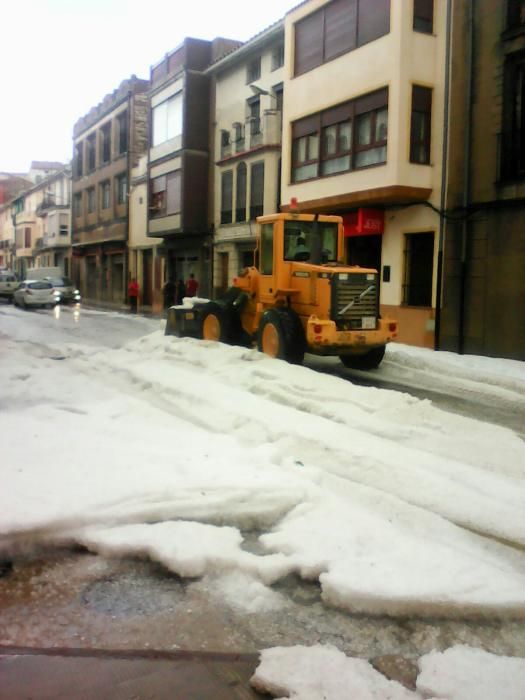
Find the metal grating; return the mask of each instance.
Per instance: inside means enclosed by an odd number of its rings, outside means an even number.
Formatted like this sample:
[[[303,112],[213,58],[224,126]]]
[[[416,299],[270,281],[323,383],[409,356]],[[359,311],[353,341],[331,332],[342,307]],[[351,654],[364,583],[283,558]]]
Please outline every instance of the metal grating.
[[[379,291],[377,274],[363,273],[345,273],[333,276],[332,284],[332,318],[340,329],[373,329],[377,328],[378,308],[378,297]]]

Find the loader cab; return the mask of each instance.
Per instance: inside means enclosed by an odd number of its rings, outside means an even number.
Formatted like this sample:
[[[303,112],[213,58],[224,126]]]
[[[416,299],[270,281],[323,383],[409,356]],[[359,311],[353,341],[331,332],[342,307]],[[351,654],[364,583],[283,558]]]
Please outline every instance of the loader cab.
[[[301,275],[306,276],[309,265],[335,264],[343,261],[344,251],[343,230],[340,216],[316,216],[309,214],[297,214],[283,213],[258,218],[258,252],[260,277],[259,288],[262,304],[273,304],[278,296],[287,296],[297,294],[296,283]]]

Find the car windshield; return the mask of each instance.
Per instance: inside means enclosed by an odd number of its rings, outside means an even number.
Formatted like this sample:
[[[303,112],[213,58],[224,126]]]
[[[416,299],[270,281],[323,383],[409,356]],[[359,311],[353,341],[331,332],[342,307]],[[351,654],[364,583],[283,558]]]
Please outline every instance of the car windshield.
[[[315,233],[314,225],[317,225],[318,231],[321,238],[321,263],[335,262],[337,259],[337,243],[338,227],[337,223],[326,222],[302,221],[286,220],[284,226],[284,259],[290,261],[309,261],[313,247],[313,240]]]
[[[72,286],[72,283],[70,279],[66,277],[58,277],[54,278],[49,279],[54,287],[59,287]]]
[[[52,289],[52,285],[50,282],[42,281],[31,281],[27,283],[27,287],[28,287],[33,290],[39,290]]]

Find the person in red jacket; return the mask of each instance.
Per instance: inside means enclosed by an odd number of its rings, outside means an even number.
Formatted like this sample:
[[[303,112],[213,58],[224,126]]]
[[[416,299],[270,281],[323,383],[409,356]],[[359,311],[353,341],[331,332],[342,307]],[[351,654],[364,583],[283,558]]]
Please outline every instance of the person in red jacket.
[[[190,297],[198,296],[197,295],[199,284],[195,277],[193,273],[191,273],[186,283],[186,296]]]
[[[128,298],[130,306],[130,313],[137,313],[137,308],[139,292],[139,285],[135,278],[132,278],[128,285]]]

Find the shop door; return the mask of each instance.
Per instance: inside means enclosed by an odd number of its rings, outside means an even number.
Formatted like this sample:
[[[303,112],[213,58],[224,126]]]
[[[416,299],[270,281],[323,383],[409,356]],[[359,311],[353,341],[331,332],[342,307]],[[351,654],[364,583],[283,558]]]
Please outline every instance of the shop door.
[[[143,288],[142,293],[142,304],[148,306],[152,306],[152,295],[153,291],[152,286],[152,264],[153,258],[151,250],[144,250],[142,253],[142,284]]]
[[[379,271],[381,268],[381,253],[382,235],[366,235],[364,236],[351,236],[347,238],[347,263],[351,265],[357,265],[361,267],[377,269]]]

